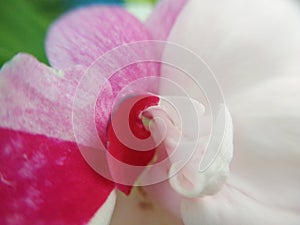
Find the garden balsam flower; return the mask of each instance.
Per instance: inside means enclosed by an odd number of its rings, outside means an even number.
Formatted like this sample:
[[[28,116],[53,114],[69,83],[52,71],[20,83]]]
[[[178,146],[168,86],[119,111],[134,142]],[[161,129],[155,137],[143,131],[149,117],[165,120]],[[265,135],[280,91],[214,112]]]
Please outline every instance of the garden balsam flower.
[[[29,55],[19,54],[2,68],[0,78],[0,163],[0,224],[111,224],[144,224],[154,222],[191,225],[198,224],[282,224],[295,225],[300,223],[299,168],[300,156],[299,95],[300,15],[296,4],[291,1],[276,0],[250,1],[216,1],[200,0],[178,1],[167,0],[161,2],[144,26],[123,9],[94,6],[75,10],[62,17],[50,28],[46,44],[47,52],[52,68],[45,66]],[[196,151],[197,155],[177,175],[166,181],[130,191],[131,187],[119,185],[105,179],[93,171],[81,156],[72,131],[72,108],[76,88],[87,67],[100,56],[114,47],[127,43],[158,38],[178,43],[197,53],[213,70],[224,93],[227,105],[225,141],[222,147],[222,152],[207,171],[204,178],[194,163],[202,152],[201,148]],[[156,74],[180,82],[182,77],[179,71],[157,63],[138,63],[114,74],[109,81],[110,85],[97,99],[95,119],[100,138],[105,143],[113,99],[121,90],[134,80]],[[163,143],[164,151],[168,154],[179,133],[171,118],[161,111],[162,107],[160,96],[147,96],[146,101],[133,112],[147,110],[164,118],[170,129]],[[110,150],[115,156],[132,163],[146,165],[156,158],[150,154],[135,158],[125,148],[125,155],[112,146]],[[205,127],[203,118],[202,98],[196,98],[195,103],[201,124]],[[136,131],[141,135],[147,134],[147,123],[144,119]],[[187,80],[181,84],[192,92],[196,91],[194,85]],[[116,188],[130,195],[126,197],[118,194],[116,207]],[[108,139],[113,140],[115,134],[108,129]],[[154,129],[158,134],[161,129],[153,120]],[[228,168],[234,146],[234,154],[229,174]],[[162,93],[167,87],[161,85],[157,89]],[[135,196],[137,192],[144,197],[143,201]],[[124,149],[117,140],[112,143]],[[153,119],[146,114],[146,120]],[[184,153],[190,149],[180,149]],[[127,55],[121,55],[116,61]],[[189,139],[182,139],[188,144]]]

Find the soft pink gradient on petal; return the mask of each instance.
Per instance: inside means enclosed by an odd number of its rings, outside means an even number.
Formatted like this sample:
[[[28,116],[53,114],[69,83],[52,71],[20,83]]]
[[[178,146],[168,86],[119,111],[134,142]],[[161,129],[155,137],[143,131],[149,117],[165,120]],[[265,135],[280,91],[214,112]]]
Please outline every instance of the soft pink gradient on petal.
[[[231,183],[242,190],[249,195],[267,205],[277,208],[294,211],[300,214],[300,143],[300,81],[300,76],[295,77],[286,77],[276,78],[262,83],[251,89],[245,91],[228,102],[232,105],[232,116],[234,123],[234,140],[235,152],[232,164],[232,176]]]
[[[84,161],[77,147],[76,143],[68,142],[57,139],[47,137],[42,135],[38,135],[0,128],[0,197],[1,201],[0,208],[0,223],[4,225],[13,224],[86,224],[100,207],[105,206],[107,215],[103,215],[98,224],[107,225],[113,210],[114,202],[109,202],[110,206],[105,205],[106,200],[114,188],[113,183],[103,178],[93,171]]]
[[[196,225],[201,220],[204,225],[233,224],[243,224],[248,225],[259,224],[276,224],[295,225],[300,223],[300,163],[300,153],[299,149],[300,143],[300,117],[299,113],[300,107],[300,77],[282,77],[272,79],[246,90],[228,102],[232,107],[232,116],[234,124],[234,143],[235,151],[231,167],[231,175],[224,188],[217,194],[210,197],[183,200],[182,207],[182,216],[186,225]]]
[[[150,38],[142,23],[124,9],[116,7],[92,6],[83,8],[79,8],[64,15],[53,24],[49,30],[46,42],[46,51],[51,65],[56,68],[65,68],[72,65],[78,64],[88,66],[101,55],[107,51],[112,49],[117,46],[124,44],[141,40],[146,40]]]
[[[4,65],[0,72],[0,103],[1,107],[0,114],[0,126],[6,128],[18,130],[35,134],[41,134],[65,140],[73,141],[74,137],[72,127],[72,119],[71,121],[73,99],[77,84],[80,77],[82,76],[84,69],[80,65],[62,72],[49,67],[39,62],[32,56],[25,54],[18,54],[9,62]]]
[[[151,35],[151,38],[158,40],[165,40],[167,39],[172,28],[178,16],[185,5],[189,0],[162,0],[154,9],[154,10],[149,17],[146,22],[145,25]]]

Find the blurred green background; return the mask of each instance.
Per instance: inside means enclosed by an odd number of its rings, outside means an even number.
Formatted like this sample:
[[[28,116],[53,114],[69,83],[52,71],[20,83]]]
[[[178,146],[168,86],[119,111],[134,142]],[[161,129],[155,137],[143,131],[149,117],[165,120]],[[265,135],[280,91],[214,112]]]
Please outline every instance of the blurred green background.
[[[0,0],[0,29],[1,33],[0,38],[0,67],[7,61],[11,59],[17,52],[26,52],[32,54],[41,62],[48,63],[45,53],[44,46],[45,37],[48,27],[55,19],[66,11],[87,4],[110,4],[119,5],[123,7],[131,6],[137,4],[145,4],[153,6],[157,0],[100,0],[96,1],[86,0]]]

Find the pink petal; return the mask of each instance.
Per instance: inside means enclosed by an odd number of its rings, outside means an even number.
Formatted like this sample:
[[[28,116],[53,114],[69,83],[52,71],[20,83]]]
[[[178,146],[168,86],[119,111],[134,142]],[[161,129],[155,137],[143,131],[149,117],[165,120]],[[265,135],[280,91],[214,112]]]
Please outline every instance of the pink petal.
[[[49,175],[50,182],[56,182],[55,178],[63,180],[49,189],[40,181],[33,187],[40,192],[45,201],[53,194],[58,194],[49,205],[44,204],[41,209],[42,215],[37,214],[41,212],[28,209],[24,215],[20,213],[26,206],[22,202],[28,188],[30,188],[30,180],[23,180],[19,177],[18,170],[22,168],[13,168],[11,164],[17,164],[19,159],[9,155],[2,157],[0,161],[8,159],[9,164],[1,163],[1,180],[6,184],[11,178],[17,186],[13,191],[4,190],[1,195],[7,195],[7,201],[15,197],[21,199],[20,206],[14,210],[13,206],[7,206],[8,202],[0,209],[4,224],[9,224],[9,220],[21,220],[25,221],[11,221],[24,224],[36,223],[40,220],[48,221],[51,215],[46,213],[57,204],[66,209],[62,209],[58,207],[52,220],[71,220],[59,222],[61,224],[85,224],[91,219],[94,213],[98,210],[92,221],[100,220],[101,224],[108,224],[114,207],[114,200],[112,190],[115,185],[96,174],[83,159],[74,141],[72,121],[72,112],[73,100],[78,82],[83,73],[84,69],[79,66],[63,71],[55,70],[44,65],[31,56],[24,54],[20,54],[16,56],[1,69],[0,78],[0,101],[1,105],[0,116],[0,125],[4,130],[1,136],[1,154],[14,149],[13,142],[17,144],[20,148],[21,159],[24,160],[24,166],[23,173],[27,173],[27,159],[22,157],[39,153],[32,152],[32,148],[43,148],[51,150],[50,154],[45,152],[44,157],[48,164],[45,163],[45,170],[38,175],[39,180]],[[91,193],[91,198],[82,205],[85,209],[76,204],[72,203],[77,201],[76,197],[81,191]],[[71,165],[66,167],[58,166],[65,160],[69,160]],[[51,172],[56,162],[58,168],[55,172]],[[75,193],[69,190],[70,186],[75,186]],[[104,204],[109,194],[111,200]],[[77,199],[81,202],[85,200],[83,196]],[[67,199],[60,203],[65,194]],[[23,145],[19,146],[18,140],[22,141]],[[103,192],[99,191],[103,182]],[[97,159],[103,162],[105,157]],[[74,207],[75,215],[71,214]],[[89,188],[97,190],[90,192]],[[83,211],[82,217],[78,211]],[[82,172],[70,172],[79,170]],[[60,213],[66,211],[65,215]],[[11,170],[9,175],[7,170]]]
[[[32,56],[24,54],[19,54],[3,66],[0,73],[0,103],[1,107],[0,114],[0,126],[7,128],[35,134],[40,134],[65,140],[73,141],[74,139],[71,120],[73,99],[78,81],[82,75],[84,70],[80,67],[76,67],[62,71],[58,71],[48,67],[44,64],[40,63]]]
[[[106,130],[115,99],[121,89],[136,79],[149,75],[156,74],[150,69],[158,67],[145,63],[140,63],[129,66],[113,75],[108,83],[109,88],[99,94],[97,89],[93,94],[90,90],[98,80],[93,77],[88,80],[88,84],[82,92],[78,92],[79,81],[83,75],[84,68],[77,66],[63,71],[50,68],[39,62],[34,58],[24,54],[20,54],[2,68],[0,79],[1,84],[0,89],[0,102],[3,107],[0,113],[0,126],[11,129],[36,134],[40,134],[69,141],[75,141],[73,130],[75,125],[80,134],[76,133],[76,141],[80,144],[89,147],[87,151],[80,149],[87,162],[99,173],[104,176],[103,171],[92,165],[96,164],[106,168],[105,147],[91,150],[93,146],[93,138],[99,139],[98,134],[92,137],[89,132],[95,127],[95,122],[100,137],[103,142],[102,146],[106,146],[107,140]],[[90,95],[95,96],[95,101],[91,103],[93,115],[84,113],[79,115],[79,120],[73,121],[75,114],[78,120],[78,114],[74,113],[74,103],[75,92],[84,99],[88,98]],[[133,53],[139,52],[135,49],[131,51],[126,51],[128,57],[123,57],[123,54],[117,55],[119,60],[115,57],[108,59],[113,60],[116,66],[124,60],[129,59]],[[78,108],[86,109],[85,104],[90,104],[85,101],[79,102]],[[145,91],[145,86],[139,84],[137,90]],[[103,71],[107,66],[105,59],[104,62],[106,66],[100,67],[98,71]]]
[[[109,214],[102,217],[99,224],[108,224],[113,208],[114,203],[110,202],[110,207],[104,205],[113,188],[113,184],[100,176],[91,169],[84,161],[75,143],[63,141],[58,139],[50,138],[42,135],[38,135],[0,128],[0,197],[1,201],[0,208],[0,224],[86,224],[93,216],[99,207],[110,208],[105,212]]]
[[[273,77],[299,74],[300,70],[299,62],[300,54],[300,14],[298,5],[291,1],[273,0],[247,0],[243,1],[235,0],[190,0],[183,9],[177,19],[168,39],[168,41],[178,43],[198,54],[205,61],[215,74],[220,84],[227,99],[236,94],[240,91],[263,80]]]
[[[177,18],[181,11],[184,7],[188,0],[163,0],[158,3],[158,4],[150,16],[147,20],[145,25],[147,29],[148,29],[150,33],[152,38],[158,40],[165,40],[167,39],[172,28]]]
[[[158,73],[158,66],[153,63],[142,62],[138,63],[135,61],[125,68],[117,67],[130,60],[134,55],[141,55],[140,60],[143,60],[143,52],[148,52],[150,49],[138,49],[138,53],[134,49],[113,54],[113,58],[105,60],[101,58],[97,61],[94,61],[105,53],[123,44],[149,39],[148,34],[142,23],[141,23],[122,8],[112,7],[91,6],[84,8],[80,8],[65,15],[53,24],[49,31],[46,45],[49,58],[52,65],[57,68],[65,68],[71,65],[78,64],[87,66],[94,62],[93,68],[100,73],[99,77],[104,77],[104,72],[108,66],[115,67],[120,70],[115,72],[109,77],[105,77],[109,80],[106,84],[99,96],[96,107],[96,122],[100,137],[104,145],[106,145],[106,130],[108,121],[113,107],[114,100],[121,90],[135,80],[149,76],[156,76]],[[144,90],[145,86],[141,86],[139,90]],[[93,83],[93,79],[88,81]]]
[[[46,44],[46,49],[49,60],[52,66],[56,68],[65,68],[72,65],[77,64],[88,66],[95,60],[104,53],[120,45],[141,40],[145,40],[149,39],[148,33],[141,22],[122,8],[114,7],[92,6],[89,7],[77,9],[66,14],[53,24],[48,33]]]

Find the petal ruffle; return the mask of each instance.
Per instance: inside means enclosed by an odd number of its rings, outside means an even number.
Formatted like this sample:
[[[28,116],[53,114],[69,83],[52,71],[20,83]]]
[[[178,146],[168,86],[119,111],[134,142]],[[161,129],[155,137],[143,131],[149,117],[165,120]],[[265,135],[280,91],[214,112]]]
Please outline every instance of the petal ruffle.
[[[52,66],[56,68],[65,68],[72,65],[78,64],[88,66],[104,53],[120,45],[141,40],[146,40],[150,38],[142,23],[124,9],[116,7],[90,6],[91,7],[80,8],[65,15],[52,25],[48,33],[46,44],[46,49],[49,60]]]
[[[204,154],[209,154],[205,152],[205,144],[199,144],[198,145],[198,149],[196,149],[194,154],[182,170],[180,170],[177,174],[170,178],[170,183],[172,188],[182,195],[186,197],[196,197],[217,194],[223,186],[227,179],[229,175],[229,166],[232,159],[233,153],[233,135],[232,120],[227,108],[225,108],[225,124],[223,140],[219,148],[219,152],[214,159],[208,168],[202,172],[198,171],[200,166],[201,158]],[[184,152],[191,149],[188,142],[187,144],[182,146],[188,146],[184,149],[178,149]],[[207,137],[202,138],[198,141],[201,143],[201,139],[207,140],[202,142],[206,143],[209,138]],[[187,141],[182,138],[182,141]]]
[[[177,17],[188,1],[189,0],[162,0],[155,8],[154,10],[147,20],[145,24],[146,27],[151,35],[151,39],[152,38],[156,40],[166,40],[168,37],[171,30],[173,26],[176,21]]]
[[[112,191],[114,187],[111,182],[106,180],[93,171],[84,161],[75,143],[63,141],[41,135],[37,135],[6,129],[0,128],[0,197],[1,201],[0,210],[0,224],[86,224],[93,216],[96,211],[101,207],[106,210],[107,215],[102,215],[99,220],[100,224],[108,224],[114,207],[114,201],[109,201],[105,203]]]
[[[299,74],[300,70],[299,62],[300,54],[300,19],[299,6],[292,1],[272,0],[247,0],[243,1],[235,0],[223,1],[215,0],[190,0],[186,5],[178,17],[167,41],[178,43],[192,50],[202,58],[214,72],[223,90],[226,100],[231,96],[240,93],[238,92],[265,79],[278,76],[294,75]]]

